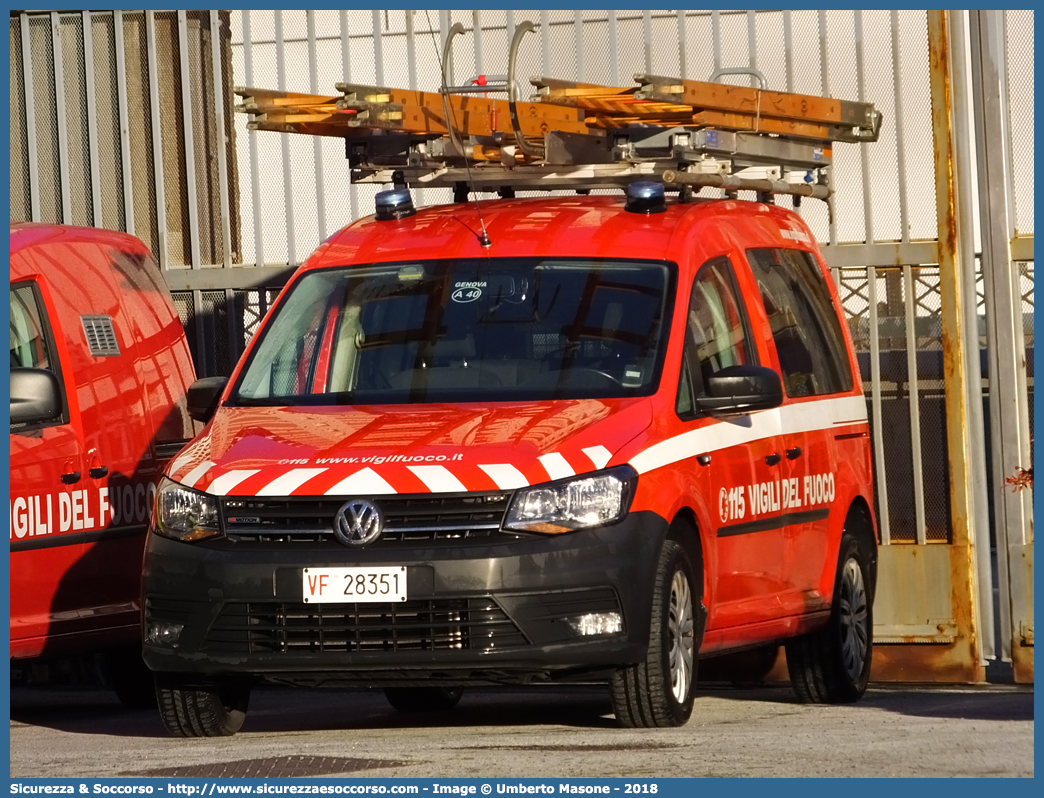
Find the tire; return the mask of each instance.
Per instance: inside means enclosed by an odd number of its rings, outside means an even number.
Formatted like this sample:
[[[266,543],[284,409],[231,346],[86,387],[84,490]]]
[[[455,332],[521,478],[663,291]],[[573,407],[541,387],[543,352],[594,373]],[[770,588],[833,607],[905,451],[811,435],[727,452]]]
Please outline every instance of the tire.
[[[156,690],[154,676],[142,659],[140,646],[135,645],[104,652],[103,667],[105,676],[121,703],[128,708],[139,709],[155,708],[157,704]]]
[[[862,697],[868,685],[872,656],[872,587],[869,569],[869,555],[856,536],[848,531],[848,524],[842,536],[830,618],[827,624],[819,630],[787,642],[786,649],[788,668],[795,693],[801,703],[851,703]]]
[[[620,668],[611,679],[610,692],[617,721],[624,727],[643,728],[681,726],[687,722],[692,712],[698,662],[696,635],[696,610],[700,597],[694,596],[693,585],[697,584],[687,553],[676,541],[668,540],[661,551],[654,583],[649,647],[644,661],[636,665]]]
[[[156,673],[156,695],[161,717],[167,730],[175,737],[218,737],[234,735],[243,725],[247,711],[250,693],[250,686],[243,682],[230,680],[214,681],[204,681],[181,674]]]
[[[409,713],[446,711],[454,708],[459,702],[463,694],[464,688],[420,687],[397,687],[385,689],[385,696],[392,707],[398,711]]]

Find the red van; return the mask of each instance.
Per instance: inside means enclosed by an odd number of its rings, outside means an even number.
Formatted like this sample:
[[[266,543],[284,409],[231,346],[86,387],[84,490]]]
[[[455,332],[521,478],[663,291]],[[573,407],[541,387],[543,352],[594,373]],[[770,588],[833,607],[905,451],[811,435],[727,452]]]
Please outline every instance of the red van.
[[[186,403],[186,390],[195,377],[185,334],[155,261],[143,243],[130,235],[97,229],[12,222],[10,245],[10,588],[12,660],[59,657],[99,651],[113,652],[118,694],[136,702],[147,688],[132,678],[140,658],[140,582],[142,549],[158,482],[169,460],[194,434]]]
[[[635,727],[680,725],[691,716],[698,659],[783,641],[796,691],[804,702],[843,702],[861,697],[869,676],[877,544],[867,415],[850,337],[832,281],[811,232],[798,215],[769,203],[727,199],[666,201],[663,184],[634,183],[621,195],[509,199],[414,209],[407,189],[377,194],[377,215],[355,222],[324,243],[288,284],[230,379],[203,381],[190,392],[190,409],[210,423],[165,472],[147,544],[144,569],[145,660],[156,673],[161,714],[173,735],[231,735],[244,721],[251,685],[259,680],[295,685],[384,687],[392,705],[403,710],[448,709],[467,686],[605,680],[620,723]]]

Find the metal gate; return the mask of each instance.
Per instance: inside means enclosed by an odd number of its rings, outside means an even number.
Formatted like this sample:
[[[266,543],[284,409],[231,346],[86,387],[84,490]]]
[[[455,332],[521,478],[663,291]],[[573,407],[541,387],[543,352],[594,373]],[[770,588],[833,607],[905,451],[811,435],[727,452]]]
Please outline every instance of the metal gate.
[[[625,86],[637,72],[705,79],[718,67],[756,67],[772,89],[873,101],[886,117],[878,143],[835,146],[832,203],[808,202],[799,209],[825,247],[854,334],[872,425],[882,546],[881,582],[876,609],[877,677],[982,680],[984,665],[995,658],[1014,662],[1016,680],[1032,681],[1032,496],[1007,489],[1004,478],[1031,464],[1033,365],[1033,12],[815,11],[236,11],[24,12],[11,15],[11,217],[129,229],[157,252],[186,328],[200,375],[227,373],[292,269],[329,234],[372,209],[374,187],[349,185],[343,144],[336,140],[245,131],[245,117],[231,114],[235,84],[322,94],[341,81],[438,90],[441,46],[452,23],[463,23],[471,39],[457,44],[450,83],[504,71],[514,27],[531,13],[539,35],[521,56],[519,72]],[[422,204],[449,200],[445,191],[431,188],[416,198]]]

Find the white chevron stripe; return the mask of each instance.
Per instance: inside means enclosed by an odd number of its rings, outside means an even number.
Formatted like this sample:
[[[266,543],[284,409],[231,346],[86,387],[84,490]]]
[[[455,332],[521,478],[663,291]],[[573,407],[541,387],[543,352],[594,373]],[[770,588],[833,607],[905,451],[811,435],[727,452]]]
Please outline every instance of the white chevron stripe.
[[[528,482],[523,474],[514,466],[507,464],[495,464],[493,465],[480,465],[479,467],[492,478],[499,488],[505,490],[528,486]]]
[[[576,473],[562,454],[555,452],[537,457],[547,472],[551,480],[555,480],[572,476]]]
[[[359,494],[364,495],[387,494],[395,494],[396,490],[385,480],[370,468],[366,467],[343,480],[326,491],[324,495],[340,495]]]
[[[194,453],[190,450],[181,455],[170,464],[168,471],[169,474],[173,475],[184,466],[191,462],[194,458]]]
[[[599,445],[593,447],[589,447],[582,450],[591,460],[596,469],[602,469],[610,460],[612,456],[611,452],[603,446]]]
[[[193,487],[199,479],[213,467],[216,463],[208,460],[199,465],[191,471],[181,480],[181,484],[187,487]]]
[[[467,488],[447,469],[442,466],[408,466],[409,470],[421,479],[432,493],[445,492],[466,492]]]
[[[277,478],[257,491],[256,496],[284,496],[289,495],[308,480],[326,471],[326,468],[312,468],[310,469],[295,469]]]
[[[702,454],[782,434],[831,429],[842,426],[867,422],[866,403],[862,397],[851,396],[800,403],[721,420],[663,441],[644,450],[631,459],[630,463],[640,474]]]
[[[226,495],[239,484],[254,474],[259,473],[259,469],[253,469],[251,470],[232,470],[225,473],[218,477],[210,484],[206,490],[208,494],[221,496]]]

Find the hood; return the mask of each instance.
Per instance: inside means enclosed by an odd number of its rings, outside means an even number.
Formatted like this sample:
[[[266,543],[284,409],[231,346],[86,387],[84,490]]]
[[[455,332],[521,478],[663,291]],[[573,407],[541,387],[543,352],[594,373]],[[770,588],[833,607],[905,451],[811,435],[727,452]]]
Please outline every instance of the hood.
[[[651,404],[647,398],[566,400],[485,405],[403,405],[348,408],[272,407],[220,408],[206,430],[172,462],[166,473],[176,482],[216,495],[264,496],[441,493],[513,489],[618,465],[613,456],[652,423]]]

